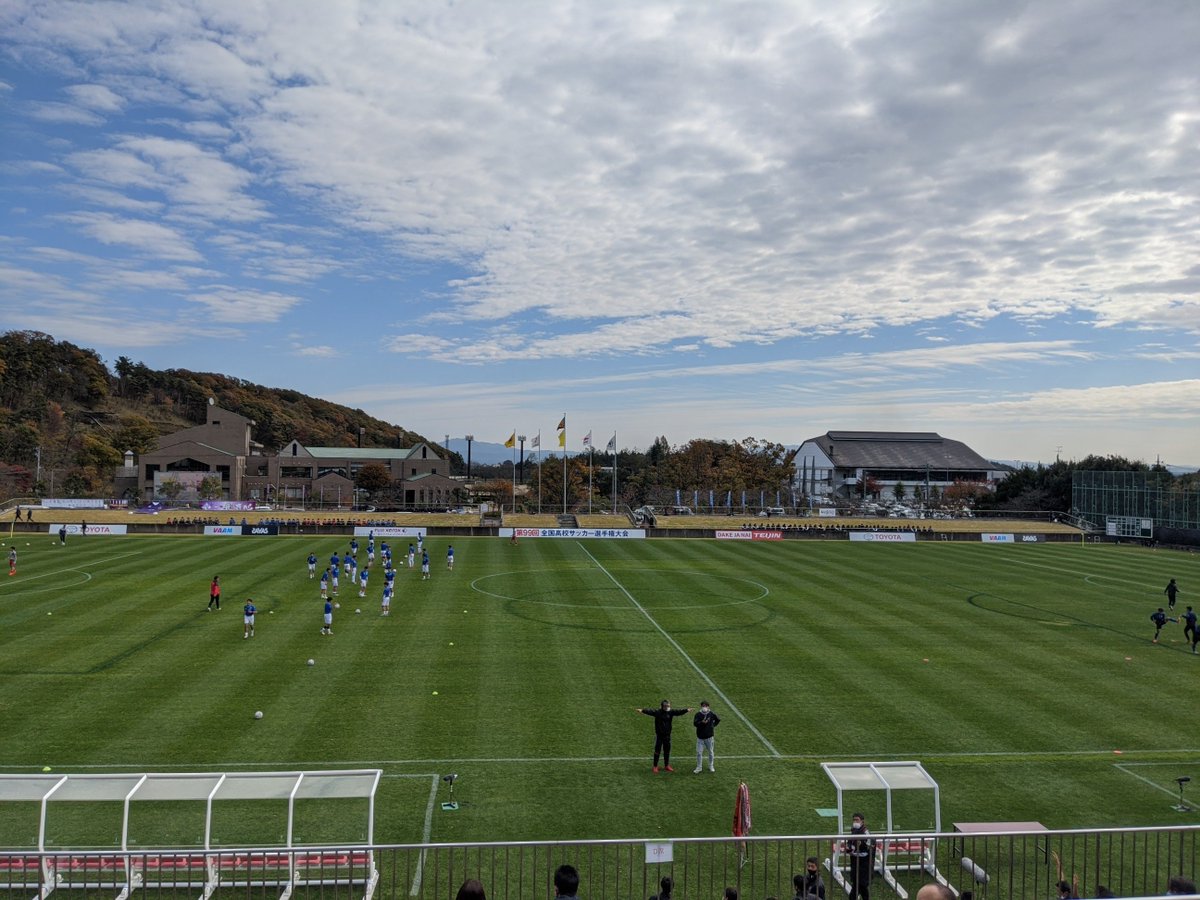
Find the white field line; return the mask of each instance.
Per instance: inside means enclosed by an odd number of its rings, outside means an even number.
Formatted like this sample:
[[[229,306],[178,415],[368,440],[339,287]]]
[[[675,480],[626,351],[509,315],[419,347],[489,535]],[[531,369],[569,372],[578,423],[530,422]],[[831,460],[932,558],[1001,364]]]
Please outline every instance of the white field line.
[[[715,683],[686,652],[682,647],[650,614],[614,576],[581,543],[577,545],[629,600],[708,685],[712,690],[761,742],[773,757],[781,757],[780,753],[760,731],[720,689]]]
[[[1127,769],[1126,764],[1120,763],[1113,763],[1115,768],[1136,779],[1152,787],[1173,797],[1176,797],[1176,792],[1156,783],[1152,780]]]
[[[233,761],[219,763],[147,764],[143,761],[127,764],[72,764],[69,770],[118,770],[126,772],[287,771],[335,768],[366,768],[412,766],[448,768],[467,765],[518,764],[591,764],[607,762],[642,762],[645,755],[580,757],[503,757],[342,760],[319,760],[263,762]],[[878,760],[942,759],[947,760],[994,759],[1005,758],[1020,760],[1090,757],[1113,757],[1112,748],[1076,750],[1014,751],[897,752],[848,754],[734,754],[721,756],[727,760],[753,760],[814,761],[863,759]],[[1200,754],[1200,748],[1143,748],[1122,750],[1125,755],[1144,754]],[[0,772],[25,772],[41,769],[34,765],[0,765]],[[1187,763],[1124,761],[1113,765],[1132,766],[1179,765]],[[429,772],[413,774],[386,774],[382,777],[429,777]]]
[[[1148,590],[1153,590],[1153,586],[1147,586],[1146,583],[1092,572],[1085,572],[1044,564],[1009,558],[1002,557],[1003,561],[1016,565],[1047,570],[1066,577],[1080,577],[1087,583],[1092,583],[1092,579],[1100,580],[1133,586]]]
[[[434,773],[431,777],[431,786],[429,798],[426,809],[422,835],[422,843],[427,845],[431,842],[433,817],[439,781],[439,775]],[[416,869],[410,891],[410,896],[419,896],[423,877],[423,868],[427,851],[422,848],[418,858]]]
[[[22,578],[16,582],[0,582],[0,588],[7,587],[11,590],[18,591],[21,586],[31,581],[58,576],[70,572],[78,572],[83,571],[90,579],[90,574],[86,570],[97,565],[101,565],[132,556],[143,555],[143,551],[134,551],[94,562],[73,566]]]

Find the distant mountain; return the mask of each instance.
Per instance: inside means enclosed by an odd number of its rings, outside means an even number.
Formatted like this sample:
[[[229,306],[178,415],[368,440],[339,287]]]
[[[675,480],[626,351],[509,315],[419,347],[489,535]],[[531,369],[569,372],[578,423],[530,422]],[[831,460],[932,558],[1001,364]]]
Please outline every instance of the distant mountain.
[[[471,442],[471,464],[490,466],[520,459],[520,445],[512,449],[505,447],[502,442],[493,443],[476,439]],[[556,448],[552,451],[545,449],[539,452],[531,447],[527,439],[524,450],[526,462],[536,455],[543,459],[552,457],[561,459],[562,452]],[[442,445],[451,451],[459,454],[465,463],[467,456],[467,442],[465,438],[451,438],[448,445]],[[576,455],[574,452],[567,455]]]
[[[1163,464],[1166,469],[1174,476],[1192,474],[1200,471],[1200,466],[1193,465]],[[1040,463],[1036,461],[1012,460],[1000,460],[994,459],[989,461],[1001,465],[1010,466],[1015,469],[1027,466],[1035,468],[1039,465],[1048,465],[1051,463]]]

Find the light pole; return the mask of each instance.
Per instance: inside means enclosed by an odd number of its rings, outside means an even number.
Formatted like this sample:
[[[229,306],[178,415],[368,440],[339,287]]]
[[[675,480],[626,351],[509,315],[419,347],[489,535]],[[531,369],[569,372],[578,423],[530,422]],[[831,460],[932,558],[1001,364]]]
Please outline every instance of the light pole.
[[[365,432],[365,427],[358,427],[358,448],[362,449],[363,436]]]
[[[41,446],[35,448],[36,465],[35,484],[35,491],[37,490],[37,486],[40,482],[41,458]]]
[[[526,440],[526,435],[519,435],[518,439],[520,447],[519,466],[519,479],[523,484],[523,472],[524,450],[524,444]]]
[[[467,480],[471,480],[471,457],[472,443],[474,439],[474,434],[468,434],[464,436],[467,443]]]

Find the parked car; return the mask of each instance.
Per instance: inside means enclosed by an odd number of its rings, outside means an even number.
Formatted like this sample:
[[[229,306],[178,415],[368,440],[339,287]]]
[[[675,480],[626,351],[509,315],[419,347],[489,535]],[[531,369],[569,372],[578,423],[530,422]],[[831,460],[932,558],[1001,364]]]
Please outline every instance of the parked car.
[[[786,516],[786,509],[783,507],[768,507],[759,511],[759,516],[767,517],[776,516]]]

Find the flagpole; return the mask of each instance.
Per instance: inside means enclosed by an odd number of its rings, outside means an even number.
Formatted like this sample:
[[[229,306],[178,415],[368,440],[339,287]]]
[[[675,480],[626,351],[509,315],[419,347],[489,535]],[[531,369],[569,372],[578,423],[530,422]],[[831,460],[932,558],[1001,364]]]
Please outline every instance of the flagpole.
[[[563,426],[559,441],[563,456],[563,474],[562,479],[563,501],[563,515],[565,516],[567,512],[567,471],[566,448],[566,415],[564,414],[561,421]]]
[[[594,449],[590,440],[589,443],[589,456],[588,507],[588,514],[592,515],[593,480],[593,471]]]
[[[616,433],[615,430],[612,441],[612,459],[613,475],[611,512],[615,515],[617,510],[617,466],[616,462],[617,456]]]
[[[516,494],[517,476],[515,442],[514,440],[510,448],[512,452],[510,459],[512,466],[512,514],[516,515]],[[516,432],[514,428],[513,436],[515,437]]]
[[[541,467],[542,461],[540,457],[541,450],[540,435],[540,429],[539,427],[538,436],[538,500],[537,505],[538,515],[541,516],[541,501],[542,497],[541,474]]]

